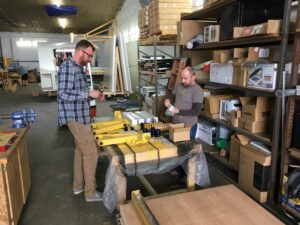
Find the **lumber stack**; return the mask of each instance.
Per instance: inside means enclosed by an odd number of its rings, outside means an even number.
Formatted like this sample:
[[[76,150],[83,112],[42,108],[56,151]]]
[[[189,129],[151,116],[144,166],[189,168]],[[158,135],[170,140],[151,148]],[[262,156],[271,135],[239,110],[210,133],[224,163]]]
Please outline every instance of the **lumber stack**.
[[[140,39],[141,41],[146,39],[148,38],[149,30],[148,12],[148,6],[145,6],[139,10],[138,22],[140,31]]]
[[[180,21],[181,15],[181,13],[187,13],[191,12],[190,4],[189,0],[154,0],[150,2],[149,7],[149,31],[150,35],[156,34],[161,35],[177,35],[177,22]]]

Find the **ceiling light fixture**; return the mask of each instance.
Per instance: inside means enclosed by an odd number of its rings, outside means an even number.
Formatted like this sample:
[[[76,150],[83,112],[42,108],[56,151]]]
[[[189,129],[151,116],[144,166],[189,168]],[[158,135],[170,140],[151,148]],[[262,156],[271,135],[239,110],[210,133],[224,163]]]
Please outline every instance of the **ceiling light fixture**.
[[[58,7],[62,6],[61,5],[61,1],[60,0],[56,0],[54,4]]]
[[[58,18],[58,22],[59,26],[63,28],[64,29],[65,29],[68,23],[67,19],[65,18]]]

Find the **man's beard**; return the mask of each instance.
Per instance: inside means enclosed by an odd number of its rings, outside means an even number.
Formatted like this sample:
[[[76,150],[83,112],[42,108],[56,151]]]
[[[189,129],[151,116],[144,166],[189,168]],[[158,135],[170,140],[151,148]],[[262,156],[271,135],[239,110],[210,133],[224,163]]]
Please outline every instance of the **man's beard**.
[[[191,85],[192,84],[187,84],[183,83],[181,84],[185,87],[190,87]]]

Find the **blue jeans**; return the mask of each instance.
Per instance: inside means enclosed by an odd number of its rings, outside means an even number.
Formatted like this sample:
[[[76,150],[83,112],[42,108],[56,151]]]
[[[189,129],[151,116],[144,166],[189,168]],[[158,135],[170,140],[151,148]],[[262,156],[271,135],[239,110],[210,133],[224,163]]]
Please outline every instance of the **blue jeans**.
[[[197,123],[193,125],[190,130],[190,139],[193,140],[194,140],[197,132]]]

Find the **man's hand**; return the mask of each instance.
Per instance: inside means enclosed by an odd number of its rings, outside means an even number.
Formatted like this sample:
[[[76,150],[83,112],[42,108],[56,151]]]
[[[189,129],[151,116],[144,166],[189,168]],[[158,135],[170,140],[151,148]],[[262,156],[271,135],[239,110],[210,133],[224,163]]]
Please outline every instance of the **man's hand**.
[[[179,109],[174,107],[173,112],[173,114],[178,114],[179,113]]]
[[[171,103],[169,99],[165,99],[164,102],[165,107],[169,108],[168,107],[172,104]]]
[[[105,100],[105,95],[101,92],[99,92],[99,97],[97,98],[101,101]]]
[[[104,94],[101,92],[97,90],[90,90],[89,95],[91,97],[95,99],[100,99],[98,100],[103,101],[105,98]]]

